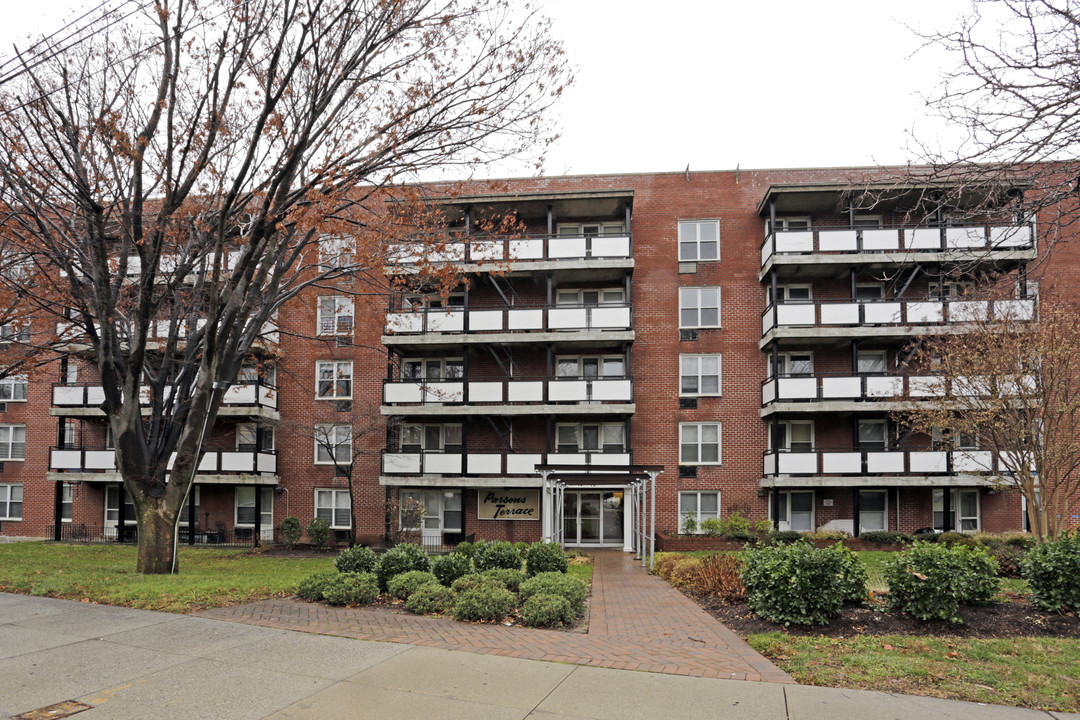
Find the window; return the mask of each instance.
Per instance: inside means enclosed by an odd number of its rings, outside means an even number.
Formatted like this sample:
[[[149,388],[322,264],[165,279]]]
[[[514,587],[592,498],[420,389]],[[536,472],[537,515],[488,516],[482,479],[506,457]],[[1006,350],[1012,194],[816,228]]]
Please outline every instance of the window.
[[[200,512],[200,502],[201,488],[197,485],[193,485],[190,489],[179,516],[179,527],[188,527],[188,522],[191,515],[191,507],[192,499],[194,499],[194,506],[195,528],[199,528]]]
[[[680,396],[721,396],[721,355],[680,355]]]
[[[777,357],[779,367],[778,369],[780,377],[804,377],[813,375],[814,371],[813,354],[808,352],[800,352],[798,353],[779,353]]]
[[[273,487],[237,486],[235,490],[235,527],[253,527],[256,519],[256,492],[261,492],[260,523],[260,528],[273,528]]]
[[[625,303],[625,290],[621,288],[605,288],[601,289],[561,289],[556,291],[556,305],[561,306],[588,307],[595,307],[601,305],[621,305]]]
[[[71,522],[73,511],[73,487],[71,483],[63,483],[61,489],[61,522]]]
[[[866,451],[881,451],[886,449],[887,445],[887,420],[859,420],[857,424],[857,435],[858,449]]]
[[[317,399],[346,399],[352,397],[352,381],[353,365],[352,361],[320,361],[316,363],[317,377]]]
[[[463,452],[462,424],[414,424],[410,423],[401,425],[401,452]]]
[[[318,242],[319,265],[322,270],[340,269],[355,263],[356,246],[353,238],[337,237],[321,237]]]
[[[977,434],[964,432],[950,428],[933,428],[932,433],[932,443],[934,448],[940,450],[975,450],[979,449],[979,439]]]
[[[423,535],[435,535],[445,532],[461,532],[463,526],[462,495],[460,491],[423,489],[417,488],[403,488],[400,493],[402,504],[407,500],[415,501],[423,506],[424,514],[421,519]],[[416,530],[421,528],[409,528],[401,527],[406,530]],[[399,513],[399,525],[401,520]]]
[[[560,378],[577,379],[622,378],[625,374],[625,357],[620,355],[612,356],[559,356],[556,360],[556,377]]]
[[[316,489],[315,493],[316,517],[327,520],[333,529],[348,529],[352,528],[351,515],[351,508],[348,490]]]
[[[859,516],[858,520],[860,532],[880,530],[887,530],[887,490],[859,490]]]
[[[354,302],[352,298],[344,296],[319,296],[317,306],[317,329],[319,335],[351,335],[353,331],[354,319]]]
[[[402,296],[402,308],[407,311],[422,311],[430,309],[453,308],[464,308],[464,293],[451,293],[445,297],[440,294],[422,294],[410,293]]]
[[[262,384],[272,386],[276,384],[276,373],[274,365],[261,365],[245,363],[239,371],[236,383],[238,385],[243,385]]]
[[[678,225],[679,247],[679,261],[704,261],[720,259],[719,236],[719,220],[701,220],[697,221],[680,221]]]
[[[773,490],[773,492],[780,492],[779,505],[779,515],[774,519],[778,521],[780,530],[793,530],[803,532],[815,530],[814,507],[814,491],[781,491]],[[771,516],[773,510],[773,503],[769,502]]]
[[[75,384],[78,380],[78,365],[70,358],[68,357],[66,365],[62,365],[61,372],[61,382],[64,384]]]
[[[878,215],[863,215],[861,216],[855,216],[852,222],[852,227],[871,228],[878,228],[882,227],[882,218]]]
[[[696,465],[703,464],[721,464],[721,425],[717,423],[680,423],[680,464]]]
[[[114,527],[118,524],[119,518],[119,497],[122,490],[121,486],[115,485],[106,486],[105,501],[105,525]],[[124,489],[124,507],[125,525],[134,525],[137,523],[134,505],[130,494]]]
[[[27,377],[24,375],[17,375],[0,379],[0,401],[12,402],[13,401],[26,401],[27,397]]]
[[[624,224],[620,222],[594,222],[590,223],[558,223],[557,232],[559,237],[582,237],[615,236],[624,234]]]
[[[30,326],[28,320],[21,320],[0,325],[0,343],[22,342],[23,343],[29,342],[30,338]]]
[[[720,287],[699,287],[687,288],[679,289],[680,328],[697,328],[720,327]]]
[[[720,492],[679,492],[679,505],[680,519],[690,516],[694,519],[699,532],[701,532],[701,521],[709,519],[718,519],[720,507]]]
[[[947,281],[944,286],[944,297],[948,299],[958,299],[970,294],[974,291],[974,283],[961,281]],[[941,297],[941,285],[935,281],[929,282],[929,290],[928,294],[931,299],[937,299]]]
[[[861,301],[870,301],[879,300],[884,297],[884,287],[879,284],[857,284],[855,290],[855,299]]]
[[[26,432],[25,425],[0,425],[0,460],[23,460],[25,456]]]
[[[272,451],[274,447],[274,428],[267,425],[259,425],[255,423],[241,423],[236,425],[236,450],[250,452],[261,451]]]
[[[448,358],[444,359],[406,359],[401,362],[401,375],[403,380],[442,380],[461,379],[464,375],[464,364],[462,358]]]
[[[22,484],[0,484],[0,520],[22,520],[23,493],[23,488]]]
[[[806,217],[776,217],[776,226],[778,231],[805,231],[810,229],[810,218]],[[768,234],[770,226],[770,220],[766,218],[766,231]]]
[[[792,285],[778,285],[776,289],[778,298],[780,303],[804,303],[811,302],[813,297],[811,285]],[[766,301],[767,305],[771,305],[772,301],[772,286],[766,286]]]
[[[951,506],[949,516],[949,528],[954,531],[967,532],[977,532],[980,528],[979,492],[975,489],[951,489],[950,495]],[[939,531],[945,529],[944,519],[944,490],[938,489],[933,491],[933,516],[934,528]]]
[[[810,420],[803,421],[791,420],[778,423],[777,430],[779,434],[778,443],[779,449],[795,452],[811,452],[814,448],[814,421]],[[771,450],[774,438],[770,427],[769,438],[769,445]]]
[[[625,451],[625,426],[621,423],[586,423],[582,424],[560,424],[556,426],[557,453],[578,453],[609,452],[620,453]]]
[[[861,374],[881,374],[887,372],[886,351],[863,351],[859,350],[857,358],[857,372]]]
[[[317,425],[315,429],[315,464],[350,463],[352,456],[352,427],[348,425]]]

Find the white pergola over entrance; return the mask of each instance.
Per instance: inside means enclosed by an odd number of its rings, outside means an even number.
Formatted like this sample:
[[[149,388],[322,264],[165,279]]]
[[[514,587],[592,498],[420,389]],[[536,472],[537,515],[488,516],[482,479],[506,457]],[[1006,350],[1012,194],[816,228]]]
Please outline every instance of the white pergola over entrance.
[[[542,533],[545,541],[565,543],[564,499],[567,488],[575,490],[619,490],[629,495],[630,507],[632,549],[643,565],[652,568],[655,551],[656,494],[656,477],[664,471],[663,466],[626,465],[545,465],[534,466],[542,479]]]

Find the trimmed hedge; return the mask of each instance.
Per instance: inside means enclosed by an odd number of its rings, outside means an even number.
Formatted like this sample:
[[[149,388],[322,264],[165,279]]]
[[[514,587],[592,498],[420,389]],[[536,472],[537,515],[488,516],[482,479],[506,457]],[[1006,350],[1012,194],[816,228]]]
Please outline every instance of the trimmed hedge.
[[[1041,609],[1054,612],[1073,611],[1080,612],[1080,529],[1062,534],[1054,540],[1037,545],[1029,550],[1022,564],[1023,575],[1033,590],[1033,602]]]
[[[915,542],[911,547],[884,561],[884,575],[889,588],[887,603],[888,608],[908,613],[921,620],[939,619],[955,623],[963,622],[958,613],[960,604],[987,604],[999,590],[998,564],[984,548],[973,545]]]
[[[548,572],[536,575],[522,583],[519,590],[522,601],[527,602],[533,596],[543,594],[550,594],[564,597],[570,604],[575,616],[584,610],[584,602],[588,592],[587,584],[576,578],[559,572]]]
[[[575,616],[570,602],[564,597],[557,595],[544,593],[540,593],[530,597],[524,604],[522,610],[522,620],[525,625],[536,627],[555,627],[571,623]]]
[[[499,622],[514,609],[516,602],[515,596],[504,588],[492,586],[469,589],[459,595],[454,607],[454,616],[456,620],[482,622]]]
[[[323,597],[326,602],[332,605],[364,605],[372,602],[378,597],[379,593],[376,576],[372,573],[339,573],[326,584],[323,590]]]
[[[414,613],[426,615],[431,614],[444,614],[453,610],[457,596],[451,589],[436,582],[431,582],[417,588],[409,597],[406,603],[407,609]]]
[[[329,582],[335,578],[339,573],[335,570],[329,570],[310,575],[299,583],[296,593],[297,596],[309,601],[316,602],[322,600],[324,589]]]
[[[816,548],[805,540],[788,545],[777,544],[749,551],[744,558],[743,582],[746,588],[748,605],[758,615],[771,621],[784,624],[825,624],[839,612],[844,602],[865,600],[868,595],[866,588],[867,572],[854,554],[840,543],[828,548]]]
[[[867,542],[881,545],[892,544],[910,544],[913,540],[912,536],[905,533],[889,531],[875,530],[860,533],[859,539]]]
[[[380,589],[386,592],[389,580],[397,575],[412,571],[430,571],[430,561],[420,546],[412,544],[400,544],[390,549],[379,558],[376,567],[376,573]]]
[[[378,558],[376,554],[370,547],[355,546],[344,550],[336,557],[334,562],[336,569],[340,572],[374,572]]]
[[[435,576],[430,572],[414,570],[399,574],[391,578],[388,583],[388,592],[394,599],[407,600],[418,589],[424,585],[438,582]]]
[[[540,541],[529,546],[525,553],[526,573],[531,577],[543,572],[557,572],[566,573],[568,569],[568,562],[564,551],[560,543],[549,543]]]
[[[467,591],[484,587],[495,587],[506,589],[505,585],[499,578],[489,575],[483,575],[479,573],[471,573],[457,579],[452,583],[451,588],[457,593],[463,593]]]
[[[454,552],[444,555],[436,556],[430,559],[431,571],[442,585],[449,587],[457,579],[472,572],[472,562],[468,556],[459,552]]]
[[[525,579],[525,573],[521,570],[517,569],[495,568],[480,573],[481,577],[492,578],[500,582],[509,591],[516,594],[519,590],[521,584]]]
[[[523,562],[521,552],[507,541],[492,541],[479,544],[472,558],[474,567],[478,573],[486,570],[500,568],[520,570]]]

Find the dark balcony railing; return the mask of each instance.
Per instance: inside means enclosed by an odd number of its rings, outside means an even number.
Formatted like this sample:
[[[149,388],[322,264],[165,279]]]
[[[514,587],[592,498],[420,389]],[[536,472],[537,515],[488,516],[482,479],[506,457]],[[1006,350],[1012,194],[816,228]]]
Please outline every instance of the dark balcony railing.
[[[111,543],[121,543],[132,544],[137,541],[137,529],[135,524],[125,524],[122,534],[117,526],[105,526],[80,523],[62,523],[59,528],[59,541],[90,544]],[[255,545],[255,534],[252,528],[229,528],[223,527],[203,530],[197,526],[192,534],[185,525],[179,528],[178,542],[183,545],[196,545],[218,547],[250,547]],[[57,529],[54,524],[47,527],[47,536],[57,540]],[[264,534],[262,542],[268,542]]]
[[[564,403],[631,403],[634,397],[633,380],[625,375],[584,378],[540,376],[482,378],[410,379],[384,380],[383,404],[460,404],[469,405],[531,403],[557,404]]]

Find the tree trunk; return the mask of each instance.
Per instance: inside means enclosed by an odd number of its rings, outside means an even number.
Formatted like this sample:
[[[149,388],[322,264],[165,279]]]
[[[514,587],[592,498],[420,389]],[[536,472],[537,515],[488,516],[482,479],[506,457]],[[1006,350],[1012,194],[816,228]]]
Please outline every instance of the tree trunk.
[[[170,518],[162,501],[146,497],[141,507],[137,507],[136,511],[139,516],[137,572],[145,574],[168,574],[173,572],[174,536],[175,518]]]

